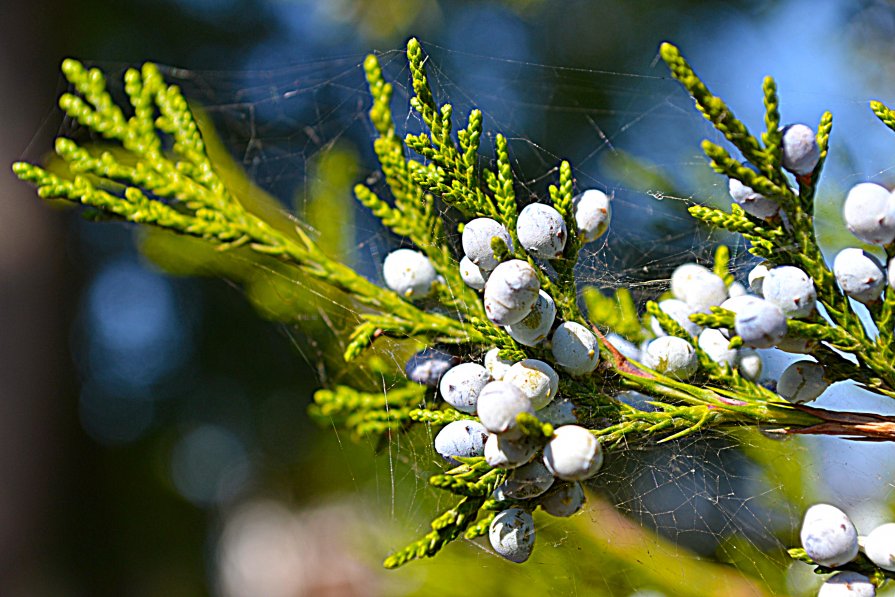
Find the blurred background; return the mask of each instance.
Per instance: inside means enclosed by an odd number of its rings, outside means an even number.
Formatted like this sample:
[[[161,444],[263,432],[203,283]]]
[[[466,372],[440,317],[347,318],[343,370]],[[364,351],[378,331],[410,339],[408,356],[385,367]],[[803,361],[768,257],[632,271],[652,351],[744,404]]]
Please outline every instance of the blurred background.
[[[431,54],[435,88],[463,114],[474,104],[484,108],[487,129],[508,133],[519,179],[531,194],[543,193],[560,158],[572,159],[579,187],[596,186],[617,193],[615,219],[607,244],[586,263],[592,282],[605,288],[628,283],[655,295],[675,264],[709,253],[714,240],[685,218],[686,200],[723,201],[726,184],[705,169],[696,141],[710,133],[656,60],[658,43],[673,39],[708,82],[750,124],[761,127],[760,80],[768,72],[778,77],[785,120],[815,122],[827,107],[837,116],[826,213],[837,214],[844,189],[865,178],[888,184],[895,138],[873,121],[866,100],[893,96],[895,6],[881,0],[830,2],[565,1],[305,0],[48,0],[2,3],[0,43],[0,554],[0,595],[272,596],[463,593],[442,579],[467,575],[496,595],[513,588],[497,560],[473,545],[455,546],[438,562],[395,573],[381,571],[381,557],[422,531],[438,504],[422,487],[433,458],[403,445],[358,445],[309,419],[305,412],[314,388],[340,374],[324,358],[332,329],[313,308],[302,317],[277,313],[284,289],[253,286],[236,264],[191,263],[183,246],[141,236],[125,225],[86,223],[76,211],[43,205],[7,168],[17,158],[43,162],[55,136],[69,131],[54,104],[65,85],[57,71],[63,57],[74,56],[118,76],[129,66],[155,60],[212,119],[230,156],[258,186],[311,222],[336,251],[374,279],[378,257],[398,241],[383,234],[368,215],[351,209],[350,187],[374,171],[361,69],[364,53],[379,52],[401,100],[406,78],[399,49],[414,34]],[[630,594],[637,589],[691,590],[685,580],[705,571],[669,557],[679,549],[711,554],[727,539],[705,503],[679,511],[668,505],[714,494],[733,496],[728,509],[740,508],[762,477],[732,439],[680,446],[677,473],[659,467],[660,454],[646,453],[614,465],[632,496],[609,486],[572,533],[560,523],[546,529],[537,561],[516,577],[521,586],[589,594]],[[612,578],[585,557],[563,572],[549,568],[576,547],[628,565]],[[670,542],[657,544],[607,507],[610,502],[659,530]],[[865,478],[884,484],[881,468],[861,455],[847,462]],[[769,585],[786,583],[753,559],[754,574]],[[754,437],[747,446],[765,457],[778,449]],[[709,459],[714,471],[672,483]],[[648,545],[661,547],[649,566],[635,563]],[[606,536],[631,539],[620,551],[606,548]],[[769,526],[750,510],[743,528]],[[829,461],[806,475],[817,485]],[[673,567],[670,578],[653,577],[657,566]],[[831,225],[826,246],[841,244]],[[228,281],[187,274],[222,273]],[[750,267],[740,246],[738,267]]]

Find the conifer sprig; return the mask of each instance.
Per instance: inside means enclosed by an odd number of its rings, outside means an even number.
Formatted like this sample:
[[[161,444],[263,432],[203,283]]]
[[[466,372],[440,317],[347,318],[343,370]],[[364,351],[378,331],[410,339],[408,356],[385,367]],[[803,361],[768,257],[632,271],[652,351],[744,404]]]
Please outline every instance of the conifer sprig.
[[[786,215],[788,226],[766,229],[734,204],[731,214],[699,206],[690,207],[691,215],[711,225],[741,234],[752,243],[751,252],[777,265],[794,265],[804,270],[814,282],[819,300],[824,306],[829,322],[816,322],[794,331],[803,332],[809,337],[846,349],[857,357],[859,364],[880,381],[877,387],[887,393],[895,387],[895,373],[890,366],[891,348],[874,342],[844,293],[839,289],[832,272],[826,263],[817,242],[813,220],[813,199],[828,151],[832,120],[830,112],[823,113],[816,135],[820,158],[813,171],[808,176],[797,176],[798,192],[792,189],[780,159],[779,102],[774,81],[767,77],[763,83],[766,129],[762,136],[763,146],[748,130],[721,99],[711,94],[674,46],[665,42],[659,51],[675,77],[692,96],[698,109],[742,154],[751,164],[751,169],[731,157],[725,149],[709,141],[703,141],[703,149],[715,170],[778,202]],[[878,101],[870,106],[884,123],[892,122],[891,111]],[[889,319],[892,309],[884,304],[885,317],[880,313],[876,319]],[[894,292],[889,288],[887,296]]]
[[[130,107],[116,106],[101,72],[69,59],[62,68],[74,89],[60,98],[60,106],[70,117],[114,146],[99,149],[60,137],[55,148],[71,176],[21,162],[13,166],[17,176],[36,185],[41,196],[88,205],[111,217],[205,239],[223,250],[240,247],[281,260],[298,276],[308,276],[342,292],[356,325],[344,349],[345,360],[355,359],[381,338],[414,338],[425,344],[463,345],[463,353],[477,356],[494,347],[510,362],[533,358],[561,364],[549,345],[526,346],[486,318],[480,295],[462,281],[453,247],[453,215],[493,218],[506,227],[513,241],[512,252],[498,239],[495,257],[526,260],[535,270],[540,288],[554,299],[562,321],[582,323],[600,335],[601,366],[585,376],[559,375],[558,393],[573,403],[577,419],[607,448],[638,442],[670,441],[710,429],[748,425],[774,426],[779,433],[820,433],[895,441],[895,424],[884,417],[857,416],[788,404],[772,391],[741,376],[737,368],[714,362],[680,323],[649,301],[642,316],[652,318],[666,333],[687,340],[702,365],[696,377],[686,382],[625,357],[600,333],[601,328],[636,344],[651,337],[629,291],[623,288],[608,297],[595,288],[581,288],[587,319],[580,310],[575,267],[581,246],[575,215],[573,167],[561,161],[548,198],[569,229],[562,256],[546,263],[529,255],[517,240],[519,201],[507,139],[496,132],[494,164],[482,158],[483,113],[473,108],[463,126],[455,127],[451,104],[438,104],[430,86],[422,46],[413,38],[406,47],[413,91],[410,103],[426,129],[419,134],[399,135],[391,109],[393,90],[374,55],[362,64],[372,100],[369,115],[375,135],[373,146],[387,191],[372,183],[355,186],[356,198],[391,230],[423,251],[439,275],[428,303],[415,303],[369,280],[323,252],[301,228],[279,227],[245,205],[216,172],[191,109],[177,86],[166,84],[153,64],[126,72],[124,86]],[[742,160],[708,140],[702,145],[713,169],[779,202],[787,218],[756,219],[735,204],[729,212],[700,206],[689,208],[695,219],[741,235],[751,243],[751,252],[775,265],[796,264],[812,277],[827,316],[788,321],[789,334],[808,340],[831,381],[851,379],[876,392],[895,397],[891,322],[895,319],[895,291],[889,289],[882,304],[870,309],[880,333],[865,328],[824,262],[814,234],[813,200],[828,148],[832,117],[824,113],[816,134],[821,158],[811,174],[796,177],[797,192],[782,167],[781,117],[776,85],[770,77],[763,81],[764,130],[758,139],[702,82],[673,45],[663,43],[661,55],[694,100],[698,109],[742,155]],[[436,405],[432,388],[388,373],[388,389],[371,393],[345,384],[317,391],[311,413],[315,418],[341,426],[357,437],[385,438],[419,423],[439,427],[476,416]],[[430,485],[458,496],[459,503],[433,520],[430,533],[386,559],[386,568],[433,555],[462,534],[472,539],[486,534],[495,510],[518,504],[491,495],[510,473],[479,458],[461,459],[462,465],[430,477]],[[541,446],[555,436],[554,426],[533,413],[519,414],[514,421],[523,436]],[[689,319],[706,327],[735,329],[734,312],[714,307]],[[728,288],[734,283],[728,248],[722,245],[715,254],[714,271]],[[628,405],[616,396],[629,388],[650,396],[644,409]],[[895,129],[893,112],[877,101],[872,108],[886,125]],[[741,346],[745,339],[732,334],[729,349]],[[857,357],[857,367],[841,355],[843,351]]]

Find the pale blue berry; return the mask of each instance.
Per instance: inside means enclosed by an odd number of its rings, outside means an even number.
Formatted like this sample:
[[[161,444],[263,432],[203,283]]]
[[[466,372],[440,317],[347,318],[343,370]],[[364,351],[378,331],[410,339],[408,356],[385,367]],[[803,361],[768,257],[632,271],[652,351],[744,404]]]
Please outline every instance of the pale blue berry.
[[[533,203],[526,206],[518,215],[516,230],[520,245],[531,255],[544,259],[554,259],[562,256],[563,251],[568,234],[565,222],[561,214],[554,208],[548,205],[540,203]]]
[[[698,347],[707,354],[712,361],[726,366],[732,368],[736,366],[739,358],[739,351],[729,347],[730,340],[717,329],[709,328],[705,328],[700,334],[698,338]]]
[[[564,322],[553,332],[551,350],[556,363],[561,368],[575,376],[586,375],[595,369],[599,361],[599,348],[597,340],[593,333],[579,323],[573,322]]]
[[[519,322],[506,326],[506,330],[512,338],[521,344],[532,347],[537,345],[546,339],[553,325],[556,314],[556,308],[554,300],[544,291],[540,289],[538,298],[528,315]]]
[[[730,311],[736,314],[740,311],[748,306],[752,306],[762,300],[760,297],[753,295],[748,294],[730,298],[724,301],[720,306],[720,308]],[[726,337],[730,338],[730,331],[726,328],[718,328]]]
[[[780,307],[786,316],[792,318],[800,318],[809,316],[814,312],[816,301],[816,292],[813,280],[802,269],[792,266],[780,266],[769,270],[763,281],[762,292],[765,299]]]
[[[710,307],[719,305],[728,298],[727,286],[721,278],[703,266],[693,263],[688,263],[680,266],[673,271],[671,278],[671,291],[674,297],[688,304],[697,312],[709,312]]]
[[[468,257],[464,256],[459,263],[461,277],[468,286],[476,290],[483,290],[485,285],[486,280],[480,268],[473,263]]]
[[[497,488],[497,494],[503,499],[527,500],[537,497],[545,493],[553,484],[555,479],[551,471],[539,460],[535,460],[511,470],[507,477],[506,481]]]
[[[515,385],[529,400],[533,409],[538,410],[547,406],[557,394],[559,381],[559,377],[555,370],[548,364],[536,359],[524,359],[511,366],[504,376],[503,381]]]
[[[738,180],[731,178],[729,181],[729,192],[734,201],[747,213],[755,217],[762,219],[766,219],[774,216],[778,213],[780,208],[778,203],[758,193]]]
[[[403,297],[411,299],[424,298],[431,293],[433,283],[437,280],[437,273],[428,258],[420,252],[409,249],[399,249],[388,254],[383,262],[383,276],[388,287]]]
[[[698,365],[697,355],[692,345],[688,341],[678,337],[670,336],[664,336],[649,342],[642,354],[642,361],[645,366],[680,380],[687,379],[696,372]]]
[[[482,390],[491,379],[488,371],[482,366],[475,363],[463,363],[450,369],[442,376],[439,386],[440,394],[445,401],[459,411],[472,414],[476,412],[478,396]]]
[[[763,292],[763,285],[764,279],[770,270],[767,264],[761,263],[751,269],[748,275],[748,282],[750,289],[755,295],[762,296]]]
[[[517,467],[532,461],[541,446],[531,437],[523,434],[516,437],[504,434],[489,434],[484,446],[484,457],[487,463],[492,467],[508,469]]]
[[[871,561],[880,568],[890,571],[895,571],[895,523],[889,523],[878,526],[865,537],[863,546],[864,552]]]
[[[538,502],[542,510],[555,517],[570,517],[582,508],[585,501],[585,493],[580,483],[576,482],[555,484],[545,495],[540,498]]]
[[[501,381],[506,373],[513,364],[513,362],[500,357],[500,348],[491,348],[485,355],[483,361],[484,366],[489,372],[494,381]]]
[[[777,393],[790,402],[799,404],[815,400],[829,387],[830,383],[824,379],[825,370],[819,363],[812,361],[798,361],[791,364],[782,372],[777,383]]]
[[[535,539],[535,530],[533,518],[530,513],[519,508],[511,508],[498,513],[491,522],[489,529],[489,540],[494,551],[506,559],[516,563],[525,562],[531,555]]]
[[[733,281],[728,288],[728,293],[729,297],[733,298],[734,297],[746,295],[748,292],[745,286],[741,282]]]
[[[806,512],[802,525],[800,533],[801,544],[810,558],[820,565],[830,567],[838,567],[851,561],[858,555],[858,542],[857,531],[848,516],[840,509],[828,504],[817,504],[810,507]]]
[[[818,597],[875,597],[876,593],[876,588],[871,579],[857,572],[851,571],[843,571],[837,573],[825,581],[820,588],[817,594]]]
[[[780,341],[787,333],[787,322],[785,314],[778,306],[768,301],[757,298],[753,301],[749,301],[736,311],[735,320],[735,332],[742,338],[745,345],[754,348],[770,348]]]
[[[453,464],[460,464],[454,457],[474,457],[483,455],[485,442],[488,436],[488,432],[483,425],[475,421],[469,420],[462,420],[449,423],[439,431],[434,440],[434,446],[437,453]]]
[[[466,223],[463,230],[461,240],[464,253],[472,263],[479,267],[483,274],[492,270],[497,266],[499,262],[493,248],[492,242],[502,243],[508,253],[512,253],[513,249],[512,241],[508,232],[504,226],[495,220],[488,218],[476,218]]]
[[[555,429],[554,435],[547,444],[544,450],[544,463],[554,476],[567,481],[581,481],[594,476],[599,470],[603,462],[603,455],[601,445],[594,435],[584,428],[576,425],[565,425]]]
[[[405,372],[409,380],[426,386],[436,387],[444,373],[459,363],[458,357],[430,347],[415,354],[406,362]]]
[[[490,275],[485,285],[484,294],[484,306],[487,317],[494,323],[498,325],[511,325],[519,322],[529,315],[535,303],[538,299],[540,286],[536,272],[530,264],[522,260],[514,259],[499,264]]]
[[[759,353],[751,348],[742,348],[738,350],[738,357],[736,365],[741,376],[752,381],[758,381],[760,377],[763,367],[763,362]]]
[[[492,433],[499,433],[516,432],[516,416],[522,413],[534,413],[531,403],[517,387],[504,381],[494,381],[487,384],[478,395],[477,406],[477,414],[483,425]]]
[[[876,257],[858,248],[848,248],[839,252],[834,260],[833,271],[837,281],[844,294],[857,301],[867,305],[872,304],[878,301],[886,283],[886,277],[883,272],[882,265]]]
[[[806,175],[812,173],[820,158],[820,150],[817,144],[814,131],[809,127],[803,124],[795,124],[785,127],[782,131],[782,141],[781,145],[783,166],[788,170],[799,175]]]
[[[589,189],[573,198],[573,211],[581,243],[589,243],[603,235],[608,228],[611,218],[611,201],[609,196],[597,189]]]
[[[698,335],[701,331],[702,327],[690,320],[690,316],[700,311],[680,299],[666,299],[658,302],[658,307],[667,315],[680,325],[686,332],[692,336]],[[666,331],[662,328],[657,319],[651,318],[650,326],[655,335],[660,337],[667,335]]]
[[[843,216],[847,229],[863,242],[875,245],[886,245],[895,240],[895,200],[892,195],[886,188],[874,183],[859,183],[849,190],[843,208]]]

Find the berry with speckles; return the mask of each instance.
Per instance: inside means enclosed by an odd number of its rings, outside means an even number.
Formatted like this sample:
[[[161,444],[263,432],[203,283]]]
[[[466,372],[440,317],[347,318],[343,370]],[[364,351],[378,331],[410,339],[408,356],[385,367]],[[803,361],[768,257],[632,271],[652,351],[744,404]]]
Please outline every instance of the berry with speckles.
[[[533,203],[526,206],[519,214],[516,227],[517,237],[521,246],[531,255],[544,259],[554,259],[562,256],[568,234],[565,222],[561,214],[554,207],[541,203]]]

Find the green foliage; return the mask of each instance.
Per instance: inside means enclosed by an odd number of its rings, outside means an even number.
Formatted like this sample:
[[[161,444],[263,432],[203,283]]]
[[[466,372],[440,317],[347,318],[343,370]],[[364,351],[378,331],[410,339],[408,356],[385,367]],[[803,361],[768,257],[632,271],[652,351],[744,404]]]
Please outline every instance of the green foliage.
[[[524,347],[487,319],[479,295],[463,283],[451,242],[454,218],[493,217],[505,226],[514,240],[512,252],[498,257],[524,259],[535,268],[541,288],[554,298],[561,318],[593,328],[601,340],[602,366],[581,379],[563,375],[559,391],[574,404],[578,417],[608,450],[640,441],[671,441],[709,429],[763,425],[776,433],[824,433],[878,439],[892,433],[877,419],[789,405],[773,392],[712,361],[678,323],[649,301],[641,315],[627,289],[608,297],[592,286],[580,290],[587,317],[580,310],[575,267],[581,246],[574,214],[574,175],[569,161],[559,162],[549,200],[565,220],[569,234],[563,255],[544,265],[520,248],[515,228],[519,206],[507,139],[496,132],[493,164],[482,157],[483,113],[473,108],[463,126],[455,126],[451,104],[439,103],[430,88],[422,46],[413,38],[406,46],[413,92],[410,102],[425,131],[400,138],[392,112],[393,90],[374,55],[362,64],[372,100],[369,115],[376,136],[372,143],[387,190],[361,184],[354,187],[354,196],[390,230],[424,252],[440,276],[434,298],[417,305],[363,277],[346,264],[351,242],[342,223],[326,217],[327,205],[341,197],[338,189],[353,177],[354,157],[335,150],[314,166],[316,181],[303,205],[317,238],[285,216],[272,199],[250,185],[225,156],[176,86],[166,84],[151,63],[125,74],[126,111],[112,100],[101,72],[68,59],[62,69],[73,88],[58,102],[67,115],[103,139],[103,145],[82,146],[68,138],[57,139],[55,169],[17,162],[14,173],[35,185],[42,197],[84,204],[107,217],[155,228],[146,245],[184,273],[215,273],[240,281],[269,317],[290,322],[296,310],[276,307],[276,297],[323,295],[339,306],[351,332],[340,346],[346,361],[368,356],[370,368],[377,362],[371,349],[391,340],[412,340],[413,345],[460,344],[465,354],[480,354],[496,346],[504,358],[554,360],[546,346]],[[839,291],[819,249],[814,230],[814,195],[827,152],[832,119],[825,113],[817,130],[821,159],[812,174],[796,177],[797,191],[782,166],[779,100],[773,79],[763,81],[764,131],[757,138],[702,82],[673,45],[663,44],[660,54],[703,114],[746,161],[740,161],[719,145],[705,140],[702,147],[713,169],[779,202],[786,217],[759,221],[734,204],[730,212],[703,206],[689,208],[696,221],[743,236],[751,245],[750,251],[776,265],[798,265],[813,278],[827,317],[789,321],[789,334],[811,340],[831,379],[852,379],[881,394],[895,396],[891,321],[895,320],[895,290],[887,289],[884,302],[871,310],[880,336],[865,328],[846,297]],[[317,391],[310,415],[348,430],[356,438],[386,439],[417,424],[439,426],[473,416],[434,406],[428,388],[404,381],[393,364],[380,363],[375,369],[386,389],[373,391],[364,377]],[[458,537],[482,537],[496,509],[512,504],[489,497],[507,473],[477,458],[429,479],[430,484],[460,500],[431,523],[431,532],[387,558],[388,568],[433,555]],[[676,380],[625,358],[601,336],[601,328],[638,343],[651,336],[643,328],[643,316],[653,317],[666,333],[686,339],[695,349],[702,369],[692,382]],[[516,418],[522,432],[542,442],[553,436],[553,426],[527,413]],[[690,318],[702,326],[733,328],[734,313],[716,307]],[[728,248],[722,245],[715,251],[714,270],[729,286],[733,281]],[[648,394],[648,408],[635,408],[615,398],[624,389]],[[874,110],[889,127],[895,120],[887,107],[874,103]],[[176,247],[196,254],[194,263],[171,259]],[[659,587],[675,584],[657,573]],[[856,367],[836,351],[854,354]],[[396,357],[407,351],[386,345]]]
[[[400,429],[413,420],[410,413],[418,413],[420,406],[424,403],[425,388],[416,384],[407,384],[379,393],[371,393],[361,392],[349,386],[337,386],[331,389],[321,389],[314,394],[314,404],[309,410],[309,414],[323,423],[333,423],[350,431],[357,437],[378,436]]]
[[[595,324],[612,330],[630,341],[639,343],[646,338],[638,315],[636,306],[630,293],[626,288],[620,288],[615,291],[614,297],[608,297],[594,287],[585,287],[582,291],[582,296],[587,312],[588,319]]]
[[[821,119],[816,136],[821,158],[811,174],[797,177],[798,192],[792,189],[780,159],[780,135],[772,129],[780,125],[779,104],[773,79],[766,78],[764,84],[766,130],[760,143],[721,99],[711,94],[674,46],[664,43],[660,52],[674,75],[688,91],[701,112],[749,161],[751,168],[734,159],[721,147],[708,141],[703,141],[703,149],[716,171],[741,182],[780,204],[792,229],[786,229],[783,222],[768,222],[763,225],[734,205],[731,214],[698,206],[691,208],[692,215],[712,225],[741,234],[752,243],[751,252],[775,265],[794,265],[803,269],[813,280],[829,319],[810,322],[792,322],[792,332],[829,343],[855,355],[861,367],[873,377],[875,390],[889,395],[895,387],[895,374],[891,367],[891,342],[885,339],[892,334],[889,322],[895,301],[895,289],[887,288],[882,310],[875,319],[882,341],[874,342],[846,297],[838,288],[831,270],[826,264],[816,239],[813,217],[813,202],[816,186],[826,159],[833,117],[827,111]],[[871,106],[884,123],[890,114],[886,107],[877,102]],[[825,366],[836,367],[835,359],[820,360]]]

